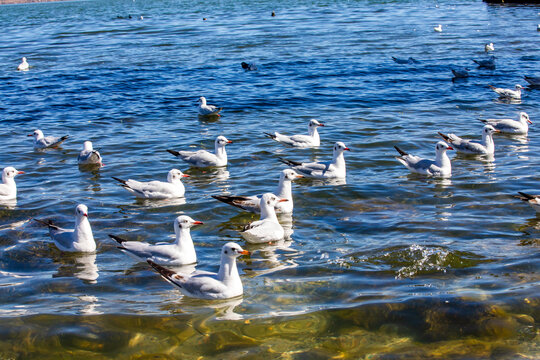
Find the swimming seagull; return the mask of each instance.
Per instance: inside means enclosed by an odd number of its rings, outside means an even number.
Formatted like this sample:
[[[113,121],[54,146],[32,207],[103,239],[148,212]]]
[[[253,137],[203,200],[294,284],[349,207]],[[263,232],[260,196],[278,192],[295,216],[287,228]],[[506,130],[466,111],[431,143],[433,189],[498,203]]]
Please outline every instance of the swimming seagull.
[[[241,65],[244,70],[249,71],[255,71],[257,70],[257,66],[253,63],[250,63],[242,62]]]
[[[121,183],[121,186],[139,198],[150,199],[162,199],[179,198],[184,197],[185,192],[185,188],[181,180],[182,177],[189,177],[189,175],[183,174],[179,169],[173,169],[168,172],[167,178],[167,182],[158,181],[142,182],[130,179],[126,180],[123,180],[116,177],[111,177]]]
[[[265,134],[272,139],[279,142],[295,147],[304,148],[315,147],[320,146],[320,137],[317,129],[321,126],[326,126],[315,119],[311,119],[308,124],[308,135],[297,135],[289,136],[274,132],[274,134],[266,133]]]
[[[493,43],[488,43],[490,44],[486,44],[485,47],[485,52],[493,51],[495,50],[494,47]]]
[[[24,174],[24,171],[19,171],[13,167],[9,166],[4,168],[2,172],[2,184],[0,184],[0,201],[8,200],[12,200],[16,199],[17,193],[17,189],[16,184],[14,178],[19,174]]]
[[[44,137],[43,131],[37,129],[31,134],[26,135],[34,137],[33,143],[35,149],[53,148],[58,146],[70,136],[66,135],[61,137],[56,137],[50,136]]]
[[[292,186],[291,182],[299,178],[303,178],[303,175],[297,174],[293,169],[284,169],[281,173],[277,189],[273,194],[280,199],[286,199],[289,201],[283,202],[278,202],[275,207],[275,213],[292,213],[293,209]],[[212,195],[213,198],[241,209],[255,213],[260,213],[261,210],[260,205],[260,200],[263,195],[245,196]]]
[[[264,193],[260,200],[260,207],[261,211],[260,220],[251,223],[245,226],[243,230],[240,234],[250,243],[265,243],[284,239],[285,233],[283,228],[278,221],[274,208],[277,203],[282,202],[287,202],[287,199],[281,199],[271,193]]]
[[[218,114],[223,108],[217,108],[216,106],[212,105],[207,105],[206,98],[201,96],[198,100],[199,105],[198,107],[198,111],[199,115],[204,116],[208,116],[213,115],[222,116]]]
[[[468,78],[469,76],[469,69],[467,68],[462,68],[460,69],[451,69],[452,72],[454,76],[454,78]]]
[[[517,192],[521,195],[520,196],[516,195],[515,197],[520,199],[526,202],[534,208],[536,212],[540,213],[540,196],[538,195],[532,195],[525,193],[521,192]]]
[[[446,135],[440,132],[437,133],[458,152],[470,154],[485,155],[494,155],[494,143],[493,139],[492,134],[496,132],[501,132],[497,130],[490,125],[485,125],[482,132],[482,141],[481,143],[463,139],[458,136],[454,134],[448,134]]]
[[[236,262],[236,258],[242,255],[249,255],[248,251],[243,249],[235,243],[229,242],[224,245],[221,252],[221,262],[219,272],[215,273],[196,271],[189,275],[180,274],[165,268],[157,264],[151,260],[146,260],[163,278],[179,288],[184,295],[191,297],[210,300],[231,298],[239,296],[243,294],[243,289],[242,282],[237,269]]]
[[[184,151],[166,150],[170,153],[175,156],[180,158],[192,166],[199,167],[219,167],[227,165],[227,154],[225,148],[226,145],[233,142],[221,135],[216,138],[215,143],[215,154],[211,153],[205,150],[191,151]]]
[[[503,98],[512,99],[521,99],[521,91],[523,88],[520,84],[516,84],[515,86],[515,90],[502,88],[497,88],[493,86],[489,85],[490,88],[499,95],[499,97]]]
[[[432,160],[424,159],[417,156],[406,153],[396,146],[393,147],[402,155],[395,158],[408,168],[412,172],[435,177],[451,177],[451,162],[446,152],[448,150],[452,150],[454,149],[443,141],[439,141],[436,145],[436,160]]]
[[[150,260],[156,263],[172,265],[184,265],[196,263],[197,261],[196,253],[190,232],[190,228],[196,225],[204,224],[200,221],[196,221],[190,217],[185,215],[181,215],[176,218],[174,222],[174,229],[176,238],[173,243],[166,243],[162,242],[155,244],[150,244],[145,242],[133,241],[129,241],[118,236],[109,234],[110,237],[119,243],[118,248],[142,260]]]
[[[540,86],[540,77],[526,76],[524,76],[524,79],[532,86]]]
[[[333,158],[331,162],[322,163],[322,162],[303,163],[285,159],[279,158],[280,161],[292,167],[293,170],[307,177],[321,179],[346,178],[346,165],[343,153],[345,151],[351,151],[343,142],[336,142],[333,149]]]
[[[26,57],[23,57],[22,60],[22,62],[18,65],[17,70],[20,71],[25,71],[29,70],[29,65],[27,61]]]
[[[408,59],[397,58],[393,56],[392,57],[393,61],[399,64],[416,64],[421,63],[410,56]]]
[[[46,221],[35,219],[34,220],[47,226],[48,226],[50,235],[59,250],[71,252],[92,252],[96,250],[96,245],[88,218],[88,208],[83,204],[79,204],[76,208],[75,229],[63,229],[53,224],[50,220],[46,222]]]
[[[495,69],[495,58],[496,57],[492,56],[490,58],[483,60],[471,60],[474,62],[478,65],[479,68],[484,68],[491,69],[491,70]]]
[[[433,28],[435,32],[442,32],[442,25],[440,24],[438,25]]]
[[[102,158],[100,154],[97,150],[93,150],[93,145],[91,141],[85,141],[83,144],[83,150],[79,153],[78,160],[78,165],[94,165],[105,166],[102,162]]]
[[[526,135],[528,132],[529,124],[532,124],[527,113],[523,112],[520,112],[518,121],[511,119],[481,119],[482,123],[488,124],[492,126],[497,130],[498,130],[502,133],[521,135]]]

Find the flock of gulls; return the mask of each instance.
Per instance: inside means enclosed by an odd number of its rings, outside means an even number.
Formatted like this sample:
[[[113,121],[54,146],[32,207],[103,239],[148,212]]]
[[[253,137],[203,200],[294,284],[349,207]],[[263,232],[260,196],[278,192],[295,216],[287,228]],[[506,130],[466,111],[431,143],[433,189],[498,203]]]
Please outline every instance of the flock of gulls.
[[[221,249],[221,264],[217,273],[201,271],[173,271],[166,266],[179,266],[195,264],[198,260],[189,229],[202,223],[182,214],[174,220],[175,241],[155,244],[128,240],[113,234],[108,235],[118,243],[118,248],[142,261],[146,261],[165,279],[179,288],[184,295],[204,299],[224,299],[243,295],[243,285],[236,266],[236,258],[250,253],[233,242],[226,243]],[[336,142],[333,147],[332,159],[327,162],[300,162],[279,158],[289,168],[282,170],[277,188],[274,193],[267,193],[249,196],[215,195],[215,199],[243,210],[260,214],[260,219],[247,225],[240,233],[247,242],[256,244],[278,242],[287,236],[275,213],[291,214],[293,210],[292,181],[304,177],[326,180],[346,178],[346,165],[344,152],[351,150],[342,142]],[[412,172],[427,176],[446,178],[451,177],[453,167],[446,151],[451,150],[469,154],[493,156],[495,149],[493,135],[497,133],[527,135],[531,122],[527,113],[521,112],[518,120],[508,119],[492,119],[482,120],[485,124],[482,130],[482,140],[477,142],[465,139],[451,133],[439,133],[443,140],[436,143],[435,148],[436,155],[434,160],[421,158],[406,152],[397,146],[394,147],[400,155],[395,158]],[[48,227],[50,236],[59,250],[69,252],[95,252],[96,246],[88,216],[88,207],[80,203],[75,210],[75,225],[73,229],[64,229],[47,220],[33,219]],[[186,192],[181,179],[189,176],[176,169],[170,169],[166,182],[158,181],[143,182],[131,179],[112,178],[124,189],[138,198],[147,199],[168,199],[183,198]],[[169,153],[193,167],[224,167],[228,164],[226,146],[233,142],[221,135],[215,139],[214,153],[205,150],[191,151],[167,149]],[[287,135],[276,132],[265,134],[268,138],[294,148],[307,148],[318,147],[322,144],[317,130],[325,125],[314,118],[308,122],[308,134]],[[0,187],[0,201],[16,199],[17,189],[14,177],[25,172],[7,166],[3,169]],[[94,149],[91,141],[85,141],[78,157],[78,165],[100,169],[104,164],[99,151]],[[68,137],[45,136],[41,130],[37,129],[32,133],[34,149],[39,150],[59,147]],[[199,97],[198,114],[203,117],[219,117],[222,108],[208,104],[205,97]],[[516,85],[515,89],[491,88],[499,97],[512,100],[521,98],[522,85]],[[521,192],[516,197],[530,204],[536,211],[540,213],[540,197]],[[494,56],[486,60],[476,61],[480,67],[494,67]],[[413,64],[418,62],[412,58],[406,59],[392,58],[396,63]],[[20,71],[30,70],[26,58],[22,58],[22,63],[16,68]],[[540,85],[540,77],[524,77],[533,86]],[[254,64],[241,63],[244,70],[257,70]],[[494,51],[494,46],[491,42],[484,47],[486,52]],[[454,72],[455,76],[466,77],[465,73]],[[442,25],[433,29],[442,33]]]

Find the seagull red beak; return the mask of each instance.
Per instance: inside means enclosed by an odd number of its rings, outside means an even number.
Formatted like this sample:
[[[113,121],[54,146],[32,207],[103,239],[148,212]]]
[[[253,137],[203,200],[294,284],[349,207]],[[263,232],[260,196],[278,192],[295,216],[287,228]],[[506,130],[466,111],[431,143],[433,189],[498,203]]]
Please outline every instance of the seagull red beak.
[[[88,214],[86,213],[84,213],[83,216],[88,217]]]
[[[195,221],[194,220],[193,225],[200,225],[205,224],[201,221]]]
[[[297,173],[296,178],[303,178],[304,176],[300,174],[298,174]]]
[[[229,140],[229,141],[226,142],[229,143],[229,144],[234,142],[232,141]]]
[[[288,201],[288,199],[279,199],[278,202],[284,202]]]
[[[448,146],[447,150],[453,150],[455,149],[450,146]]]
[[[318,127],[319,126],[323,126],[324,128],[325,124],[321,123],[319,123]]]
[[[26,172],[22,171],[18,171],[18,174],[23,174]]]
[[[251,253],[249,251],[245,250],[244,250],[240,252],[240,254],[244,255],[248,255]]]
[[[345,149],[343,150],[350,151],[350,148],[346,147],[347,148],[343,148]]]
[[[532,124],[532,121],[528,120],[526,121],[530,124]]]
[[[33,134],[29,134],[26,136],[31,137],[33,136]]]
[[[186,174],[182,174],[182,177],[190,177],[190,175]]]

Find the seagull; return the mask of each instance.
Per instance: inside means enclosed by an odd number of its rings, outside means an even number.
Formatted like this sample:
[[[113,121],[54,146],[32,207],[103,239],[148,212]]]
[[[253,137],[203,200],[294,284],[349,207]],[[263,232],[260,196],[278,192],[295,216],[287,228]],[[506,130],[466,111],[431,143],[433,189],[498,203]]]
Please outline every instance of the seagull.
[[[50,220],[46,222],[46,221],[35,219],[33,220],[48,226],[50,235],[58,249],[69,252],[92,252],[96,250],[96,245],[88,218],[88,210],[87,206],[83,204],[79,204],[76,208],[76,212],[75,229],[63,229],[53,224]]]
[[[277,198],[289,200],[285,202],[278,202],[275,207],[275,213],[293,213],[293,203],[291,182],[299,178],[303,178],[303,175],[297,174],[293,169],[284,169],[281,173],[278,186],[274,194]],[[245,196],[236,196],[214,195],[211,197],[223,202],[254,213],[260,213],[261,210],[260,205],[260,200],[263,195]]]
[[[197,259],[193,242],[191,237],[190,230],[192,226],[203,224],[201,221],[196,221],[190,217],[185,215],[181,215],[176,218],[174,222],[174,228],[176,239],[174,243],[166,243],[162,242],[155,244],[151,244],[143,242],[134,241],[130,241],[114,235],[109,234],[110,237],[119,243],[118,248],[134,256],[139,259],[146,260],[151,260],[156,263],[171,265],[186,265],[196,263]]]
[[[198,111],[199,115],[204,116],[208,116],[213,115],[222,116],[218,113],[224,108],[217,108],[216,106],[212,105],[207,105],[205,97],[200,97],[198,100],[199,105],[198,107]]]
[[[494,155],[494,143],[493,139],[492,134],[496,132],[501,132],[490,125],[485,125],[482,132],[482,142],[473,142],[469,140],[463,139],[454,134],[448,134],[446,135],[439,132],[438,134],[458,152],[470,154],[485,155]]]
[[[536,212],[540,213],[540,196],[538,195],[532,195],[525,193],[521,192],[517,192],[521,195],[520,196],[516,195],[515,197],[520,199],[530,204]]]
[[[436,145],[436,159],[434,160],[423,159],[417,156],[408,154],[396,146],[393,147],[402,155],[395,158],[408,168],[412,172],[430,176],[441,177],[451,177],[451,163],[446,151],[454,149],[443,141],[439,141]]]
[[[343,153],[345,151],[351,151],[343,142],[336,142],[333,149],[333,158],[331,162],[324,163],[320,162],[304,163],[294,161],[281,158],[278,159],[289,166],[290,166],[297,172],[307,177],[321,179],[342,178],[346,178],[346,165]]]
[[[274,140],[294,147],[305,148],[316,147],[320,146],[320,138],[317,129],[318,127],[325,126],[324,124],[315,119],[311,119],[308,124],[308,131],[309,135],[297,135],[289,136],[274,132],[274,134],[264,133],[269,137]]]
[[[219,299],[226,299],[243,295],[243,288],[236,264],[236,258],[242,255],[249,255],[248,251],[243,249],[235,243],[229,242],[224,245],[221,252],[221,263],[218,273],[196,271],[189,275],[180,274],[165,268],[157,264],[151,260],[146,260],[164,279],[177,286],[182,293],[189,297],[212,300]]]
[[[16,199],[17,193],[17,189],[16,184],[14,178],[19,174],[24,174],[24,171],[19,171],[13,167],[5,167],[2,172],[2,184],[0,184],[0,201],[8,200],[12,200]]]
[[[29,63],[28,65],[26,57],[23,57],[22,60],[22,62],[18,65],[17,70],[20,71],[25,71],[29,70]]]
[[[454,76],[454,78],[468,78],[469,76],[469,71],[471,71],[467,68],[463,68],[459,69],[451,69],[452,72]]]
[[[393,56],[392,57],[393,61],[397,63],[398,64],[416,64],[421,63],[410,56],[408,59],[397,58]]]
[[[492,56],[490,58],[483,60],[471,60],[474,62],[478,65],[479,68],[495,69],[495,58],[496,57]]]
[[[166,150],[170,153],[175,156],[180,158],[192,166],[199,167],[219,167],[227,165],[227,154],[225,148],[226,145],[233,142],[229,140],[223,136],[218,136],[215,141],[215,155],[205,150],[191,151],[184,151]]]
[[[498,130],[502,133],[520,135],[526,135],[528,132],[529,124],[532,124],[527,113],[523,112],[520,112],[518,121],[510,119],[491,119],[479,120],[484,123],[493,126],[497,130]]]
[[[524,76],[524,79],[532,86],[540,86],[540,77],[526,76]]]
[[[116,177],[111,177],[121,183],[121,186],[139,198],[150,199],[162,199],[179,198],[184,197],[185,192],[185,188],[181,180],[182,177],[189,177],[189,175],[183,173],[177,169],[173,169],[168,172],[167,182],[158,181],[142,182],[130,179],[126,180],[123,180]]]
[[[100,154],[97,150],[93,150],[93,146],[91,141],[85,141],[83,144],[83,149],[80,153],[78,157],[78,165],[94,165],[105,166],[102,162],[102,158]]]
[[[257,70],[257,66],[253,63],[250,63],[242,62],[241,65],[244,70],[249,71],[255,71]]]
[[[271,193],[264,193],[260,200],[260,220],[251,223],[244,227],[243,231],[239,233],[250,243],[256,243],[254,244],[265,243],[284,239],[285,233],[283,228],[278,221],[274,207],[280,202],[287,202],[287,199],[281,199]]]
[[[32,134],[28,134],[27,136],[34,136],[33,144],[35,149],[54,148],[62,144],[69,136],[67,135],[60,137],[56,137],[50,136],[44,137],[43,132],[37,128]]]
[[[521,99],[521,89],[524,89],[523,88],[520,84],[516,84],[515,86],[515,90],[509,89],[499,88],[489,85],[490,88],[499,95],[499,97],[503,98],[514,99]]]
[[[442,25],[440,24],[438,25],[433,28],[435,32],[442,32]]]
[[[493,51],[495,50],[494,47],[493,43],[488,43],[490,44],[486,44],[485,47],[485,52]]]

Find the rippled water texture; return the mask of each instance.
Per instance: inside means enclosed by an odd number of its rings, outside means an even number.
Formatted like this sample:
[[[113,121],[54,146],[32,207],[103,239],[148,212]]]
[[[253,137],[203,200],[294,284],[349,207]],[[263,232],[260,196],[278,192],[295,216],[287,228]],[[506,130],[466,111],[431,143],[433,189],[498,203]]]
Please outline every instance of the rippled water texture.
[[[540,357],[538,326],[540,305],[538,272],[540,219],[530,206],[511,196],[520,191],[540,193],[539,89],[527,88],[520,103],[500,102],[487,85],[512,87],[527,75],[540,76],[539,6],[491,6],[478,1],[315,1],[95,1],[0,6],[0,129],[3,135],[0,167],[11,165],[27,173],[18,177],[18,202],[0,208],[0,358],[169,358],[400,359],[511,359]],[[238,260],[245,291],[243,298],[225,302],[188,300],[144,264],[120,252],[106,234],[113,233],[135,240],[152,242],[172,240],[174,218],[183,213],[206,223],[192,230],[201,269],[216,271],[221,245],[234,240],[253,253]],[[292,241],[263,247],[246,245],[237,230],[257,217],[213,200],[210,194],[257,194],[274,189],[284,165],[276,161],[279,155],[296,161],[329,159],[333,142],[342,141],[353,150],[347,154],[347,184],[338,185],[302,180],[293,185],[295,201]],[[453,154],[453,178],[443,181],[414,176],[395,160],[393,145],[432,159],[438,130],[479,139],[482,118],[515,117],[525,110],[533,122],[528,137],[495,136],[495,161]],[[98,248],[95,254],[62,254],[51,242],[45,229],[30,218],[52,219],[63,226],[72,227],[74,209],[77,203],[87,204]],[[138,202],[110,178],[163,179],[173,166],[185,171],[186,201]],[[225,169],[191,169],[164,150],[209,147],[220,133],[235,142],[228,146],[229,166]],[[322,145],[317,149],[291,149],[267,139],[262,132],[305,133],[310,117],[328,124],[321,131]],[[76,159],[84,140],[92,140],[107,165],[98,172],[79,170]],[[38,127],[48,135],[70,135],[61,149],[37,152],[26,135]],[[221,119],[199,119],[195,108],[199,95],[224,108]],[[485,59],[484,43],[495,43],[496,70],[478,69],[471,59]],[[451,66],[471,68],[470,79],[452,82]],[[14,71],[24,55],[32,68],[26,72]],[[243,61],[256,63],[258,70],[245,72],[239,64]],[[417,59],[417,64],[396,64],[391,57]],[[441,34],[432,30],[436,24],[444,25]]]

